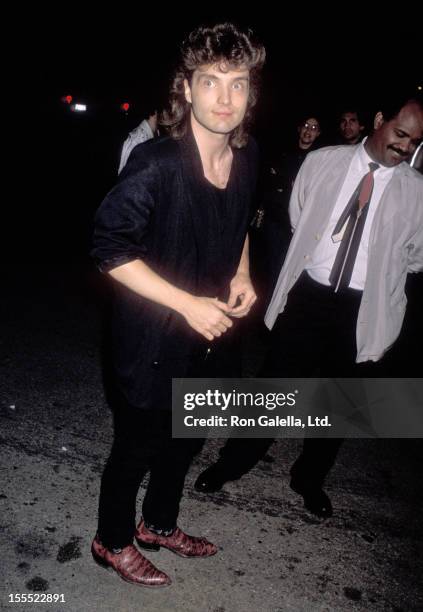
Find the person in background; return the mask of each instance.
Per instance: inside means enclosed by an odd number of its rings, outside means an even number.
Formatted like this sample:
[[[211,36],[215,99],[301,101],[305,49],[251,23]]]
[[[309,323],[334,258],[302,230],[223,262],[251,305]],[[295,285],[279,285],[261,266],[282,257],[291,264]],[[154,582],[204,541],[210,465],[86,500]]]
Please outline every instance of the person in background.
[[[365,124],[361,116],[361,113],[357,110],[346,110],[341,113],[339,124],[340,144],[347,144],[351,145],[359,143],[363,138],[365,134]]]
[[[262,200],[264,204],[264,213],[262,237],[262,253],[258,255],[263,261],[263,273],[266,277],[266,294],[273,289],[291,238],[291,229],[288,212],[289,201],[295,179],[302,164],[309,153],[319,147],[319,139],[322,133],[321,122],[316,114],[310,113],[303,116],[297,126],[297,138],[295,144],[290,148],[279,154],[275,161],[267,171],[267,175],[263,180],[263,187]]]
[[[118,171],[119,175],[127,162],[130,154],[134,147],[151,139],[159,135],[158,124],[158,111],[155,107],[148,110],[145,119],[134,129],[130,132],[123,144],[121,154]]]

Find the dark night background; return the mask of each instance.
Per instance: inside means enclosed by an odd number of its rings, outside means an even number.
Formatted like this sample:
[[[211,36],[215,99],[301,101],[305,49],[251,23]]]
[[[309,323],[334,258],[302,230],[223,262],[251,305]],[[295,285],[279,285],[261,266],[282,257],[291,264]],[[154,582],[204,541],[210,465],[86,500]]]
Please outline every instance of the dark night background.
[[[177,58],[179,43],[190,30],[199,24],[230,20],[253,29],[266,46],[267,59],[254,131],[263,155],[286,148],[295,133],[295,122],[302,111],[319,113],[323,120],[322,144],[333,142],[337,109],[346,101],[361,104],[371,117],[381,100],[402,88],[412,92],[421,81],[419,22],[411,10],[398,15],[367,6],[347,5],[333,8],[261,3],[254,8],[239,7],[224,11],[196,9],[187,4],[170,9],[165,5],[143,7],[135,11],[133,5],[96,9],[83,5],[68,5],[59,9],[39,7],[22,11],[19,20],[19,36],[9,50],[14,108],[6,117],[6,127],[13,129],[12,143],[18,144],[12,167],[17,171],[18,201],[14,198],[11,223],[5,239],[19,233],[33,257],[51,258],[52,246],[56,255],[67,259],[85,255],[88,249],[92,215],[115,180],[120,147],[128,132],[142,119],[144,102],[156,96],[165,102],[173,64]],[[70,113],[60,101],[67,93],[90,107],[85,116]],[[132,107],[127,116],[118,109],[122,101],[129,101]]]
[[[264,156],[287,147],[294,134],[297,117],[304,111],[319,114],[324,122],[321,143],[332,143],[336,135],[336,113],[345,101],[360,104],[372,118],[380,100],[403,87],[412,92],[422,80],[418,56],[419,42],[417,22],[410,17],[396,19],[392,14],[384,20],[355,5],[331,10],[293,6],[287,11],[282,6],[269,8],[261,4],[260,10],[242,9],[225,12],[196,12],[184,5],[171,12],[161,6],[155,11],[151,5],[146,12],[132,12],[131,8],[89,14],[84,6],[68,6],[65,11],[37,10],[21,38],[25,59],[14,78],[23,92],[24,105],[11,122],[16,133],[24,130],[28,156],[20,157],[29,180],[17,179],[26,197],[12,215],[34,256],[50,257],[53,247],[57,255],[66,259],[87,255],[93,213],[115,180],[120,148],[127,134],[143,117],[143,104],[156,96],[165,102],[173,64],[177,57],[179,43],[188,32],[199,23],[229,20],[251,27],[266,46],[267,58],[254,132]],[[70,112],[61,102],[61,97],[68,94],[89,106],[86,116]],[[126,117],[118,108],[125,100],[132,104]],[[22,228],[22,212],[28,223]]]

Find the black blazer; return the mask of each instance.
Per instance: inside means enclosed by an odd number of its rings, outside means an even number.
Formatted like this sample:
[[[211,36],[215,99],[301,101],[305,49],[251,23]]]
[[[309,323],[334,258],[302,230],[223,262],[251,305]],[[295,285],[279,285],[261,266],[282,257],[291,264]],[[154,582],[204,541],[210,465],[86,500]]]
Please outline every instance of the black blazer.
[[[227,299],[230,281],[237,270],[250,219],[256,179],[256,147],[252,139],[244,149],[233,149],[233,162],[223,205],[216,193],[216,189],[205,179],[198,148],[191,132],[179,141],[169,138],[151,140],[134,148],[117,184],[104,200],[96,214],[93,256],[102,272],[139,258],[171,283],[196,295]],[[170,397],[171,377],[184,377],[193,355],[203,350],[207,341],[191,329],[183,318],[174,311],[143,298],[115,282],[115,294],[112,325],[113,359],[117,385],[131,405],[141,408],[152,408],[163,402],[163,388],[167,389],[166,398]]]

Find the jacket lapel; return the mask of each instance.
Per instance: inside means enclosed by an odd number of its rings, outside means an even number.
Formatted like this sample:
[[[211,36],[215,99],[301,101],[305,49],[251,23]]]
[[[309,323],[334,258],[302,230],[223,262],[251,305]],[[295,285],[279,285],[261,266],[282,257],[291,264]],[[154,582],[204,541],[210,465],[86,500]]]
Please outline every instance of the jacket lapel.
[[[318,218],[320,222],[320,229],[322,233],[328,224],[333,208],[334,208],[348,171],[355,147],[351,147],[351,150],[343,151],[343,155],[341,155],[335,166],[331,160],[329,160],[330,165],[329,170],[323,182],[318,186],[318,194],[315,199],[319,202],[319,211]],[[322,171],[322,175],[326,174]]]

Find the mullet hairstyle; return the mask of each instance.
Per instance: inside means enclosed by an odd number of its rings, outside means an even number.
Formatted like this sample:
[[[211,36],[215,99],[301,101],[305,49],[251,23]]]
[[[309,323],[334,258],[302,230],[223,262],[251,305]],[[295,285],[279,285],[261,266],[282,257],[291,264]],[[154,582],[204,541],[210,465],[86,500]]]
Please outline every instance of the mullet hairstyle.
[[[185,97],[184,78],[191,84],[194,71],[201,66],[218,64],[222,72],[242,68],[249,70],[249,95],[246,112],[243,120],[239,126],[232,131],[230,138],[230,145],[237,148],[245,146],[248,140],[248,131],[252,118],[252,110],[257,101],[261,70],[265,60],[265,50],[262,44],[253,39],[252,30],[242,31],[230,22],[209,27],[202,26],[191,32],[182,44],[179,64],[176,69],[170,91],[169,109],[163,112],[160,123],[167,128],[172,138],[180,139],[186,135],[191,106]]]

